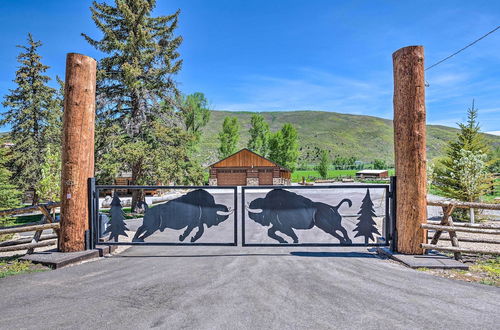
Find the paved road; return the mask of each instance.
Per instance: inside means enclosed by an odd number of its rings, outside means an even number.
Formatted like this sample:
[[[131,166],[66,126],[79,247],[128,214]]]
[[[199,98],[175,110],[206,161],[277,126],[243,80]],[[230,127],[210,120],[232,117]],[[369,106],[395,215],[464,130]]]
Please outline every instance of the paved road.
[[[226,247],[133,247],[119,255],[59,270],[0,279],[0,329],[63,329],[67,328],[140,329],[147,328],[192,329],[388,329],[497,329],[500,322],[500,289],[492,287],[444,279],[409,269],[387,260],[380,259],[365,248],[330,248],[278,247],[274,248]],[[234,218],[230,217],[226,222],[206,230],[200,241],[232,241]],[[352,237],[353,221],[366,191],[348,192],[353,202],[351,209],[344,204],[340,210],[344,217],[342,222]],[[271,242],[265,228],[248,219],[247,242]],[[308,191],[310,199],[336,205],[346,194],[330,194]],[[332,241],[332,237],[317,230],[316,236],[306,231],[296,231],[302,243],[308,240]],[[179,231],[166,230],[150,236],[149,241],[178,241]],[[372,191],[376,215],[383,215],[382,194]],[[230,205],[232,198],[226,194],[215,194],[216,202]],[[134,230],[141,224],[140,219],[127,222],[129,229]]]
[[[90,329],[142,329],[147,328],[180,329],[366,329],[497,329],[500,322],[500,289],[492,287],[440,278],[406,268],[387,260],[379,259],[363,248],[298,248],[186,247],[133,247],[122,254],[83,264],[49,272],[30,274],[0,279],[0,329]]]

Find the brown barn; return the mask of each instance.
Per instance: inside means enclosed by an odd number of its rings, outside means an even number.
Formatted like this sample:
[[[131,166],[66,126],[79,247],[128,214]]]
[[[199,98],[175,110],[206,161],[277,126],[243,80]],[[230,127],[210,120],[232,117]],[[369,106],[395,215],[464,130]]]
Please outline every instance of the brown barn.
[[[209,185],[216,186],[224,186],[247,185],[251,186],[264,185],[289,185],[291,182],[291,171],[245,148],[232,155],[209,166],[210,170]]]

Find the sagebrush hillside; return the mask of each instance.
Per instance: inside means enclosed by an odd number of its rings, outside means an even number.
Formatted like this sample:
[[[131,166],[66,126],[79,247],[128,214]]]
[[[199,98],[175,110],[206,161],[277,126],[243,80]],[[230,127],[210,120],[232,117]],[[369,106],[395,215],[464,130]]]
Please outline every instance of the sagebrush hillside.
[[[393,131],[392,120],[369,116],[344,114],[331,112],[315,111],[284,111],[282,112],[264,112],[260,113],[266,118],[273,132],[277,130],[285,123],[289,122],[296,126],[300,137],[299,142],[301,149],[301,157],[303,162],[315,162],[316,148],[324,148],[330,150],[332,156],[354,156],[356,159],[369,162],[377,158],[393,163]],[[239,147],[245,147],[249,137],[248,132],[252,112],[212,111],[211,118],[208,124],[203,131],[199,155],[205,165],[217,160],[218,134],[225,116],[237,116],[241,126],[241,137]],[[432,159],[443,155],[447,142],[456,137],[457,129],[438,125],[427,125],[427,136],[428,158]],[[500,136],[485,135],[487,141],[493,145],[500,145]]]

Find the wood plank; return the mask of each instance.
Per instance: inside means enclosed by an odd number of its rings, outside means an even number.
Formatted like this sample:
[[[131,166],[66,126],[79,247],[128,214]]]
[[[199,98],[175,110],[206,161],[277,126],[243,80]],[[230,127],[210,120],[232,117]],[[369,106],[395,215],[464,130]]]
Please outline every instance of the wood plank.
[[[15,233],[26,232],[41,230],[59,228],[61,224],[57,223],[48,223],[46,224],[41,224],[26,226],[21,226],[4,228],[0,228],[0,235]]]
[[[11,209],[4,210],[0,210],[0,217],[10,215],[15,215],[19,214],[32,213],[38,211],[39,211],[39,205],[33,205],[35,206],[30,206],[26,207]],[[58,203],[54,203],[40,204],[42,205],[48,209],[54,209],[61,206],[61,202],[56,202]]]
[[[422,228],[440,230],[450,232],[454,231],[455,232],[461,232],[478,233],[496,235],[500,235],[500,230],[493,229],[471,228],[466,227],[446,226],[441,225],[425,224],[421,224]]]
[[[500,231],[500,226],[495,224],[491,224],[473,223],[475,224],[467,223],[460,223],[454,222],[453,225],[457,227],[469,227],[473,228],[492,229],[499,229]],[[442,223],[439,221],[428,221],[428,224],[433,224],[438,225]]]
[[[484,238],[475,238],[465,237],[461,237],[460,240],[462,242],[480,243],[495,244],[500,244],[500,240],[496,239]],[[441,237],[440,240],[445,241],[450,241],[452,240],[448,237]]]
[[[475,249],[459,247],[446,247],[438,246],[430,244],[421,244],[422,248],[426,249],[427,250],[435,250],[455,253],[456,252],[464,253],[479,254],[483,254],[500,255],[500,251],[499,250],[489,249]]]
[[[26,250],[32,248],[43,247],[47,246],[56,245],[57,244],[57,240],[46,240],[48,241],[44,241],[36,243],[23,244],[17,245],[0,247],[0,252],[6,252],[22,250]]]
[[[31,243],[32,238],[30,237],[26,237],[28,238],[22,238],[14,240],[4,241],[5,242],[0,242],[0,247],[5,246],[9,246],[22,244]],[[39,241],[43,241],[51,239],[57,239],[58,236],[55,234],[48,234],[46,235],[42,235],[39,239]]]
[[[432,206],[440,206],[455,205],[455,207],[460,208],[474,208],[481,209],[496,210],[500,210],[500,203],[496,204],[485,203],[467,202],[463,202],[455,200],[437,200],[431,201],[427,200],[427,205]]]

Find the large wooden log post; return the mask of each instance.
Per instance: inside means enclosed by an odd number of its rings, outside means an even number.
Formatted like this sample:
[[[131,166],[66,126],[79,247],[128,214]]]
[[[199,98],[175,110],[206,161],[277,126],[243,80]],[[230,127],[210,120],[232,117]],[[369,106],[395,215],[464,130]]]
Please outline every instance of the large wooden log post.
[[[423,254],[424,251],[419,244],[426,243],[427,232],[420,225],[427,221],[426,190],[426,119],[425,96],[424,61],[424,48],[420,46],[408,46],[400,49],[393,54],[394,86],[394,96],[393,100],[394,112],[394,133],[395,161],[397,181],[396,191],[397,195],[396,216],[397,222],[396,227],[398,238],[397,248],[398,252],[406,254]]]
[[[94,134],[95,112],[96,68],[96,60],[87,56],[74,53],[68,53],[66,63],[62,148],[61,205],[61,223],[59,249],[63,252],[81,251],[85,249],[85,231],[89,229],[88,190],[88,179],[94,175]]]

